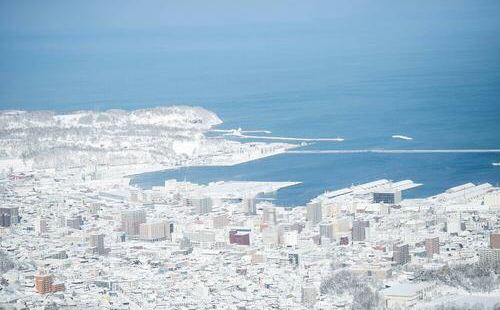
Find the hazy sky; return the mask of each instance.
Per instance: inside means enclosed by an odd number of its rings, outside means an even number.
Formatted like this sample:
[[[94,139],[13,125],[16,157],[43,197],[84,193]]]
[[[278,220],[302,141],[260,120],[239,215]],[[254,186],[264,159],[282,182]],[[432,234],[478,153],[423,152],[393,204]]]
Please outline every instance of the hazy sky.
[[[163,32],[177,26],[200,27],[247,25],[316,25],[346,27],[377,27],[391,23],[393,27],[387,31],[403,30],[407,27],[418,26],[425,27],[425,23],[439,24],[440,16],[445,23],[459,24],[474,28],[474,22],[489,22],[497,24],[500,1],[465,1],[461,0],[447,1],[426,0],[422,1],[203,1],[132,1],[128,0],[114,1],[99,1],[94,0],[82,1],[68,0],[46,1],[0,0],[0,33],[34,35],[112,33],[130,31]]]

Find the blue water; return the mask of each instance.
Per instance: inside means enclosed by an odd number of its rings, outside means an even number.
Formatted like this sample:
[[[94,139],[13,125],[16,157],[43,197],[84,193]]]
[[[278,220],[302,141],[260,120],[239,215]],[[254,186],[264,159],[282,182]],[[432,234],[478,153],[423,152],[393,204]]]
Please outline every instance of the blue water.
[[[309,149],[432,148],[500,148],[500,3],[496,1],[422,1],[414,3],[400,1],[363,1],[346,4],[335,1],[320,1],[315,4],[270,4],[259,0],[250,8],[235,7],[227,3],[199,4],[193,7],[168,2],[154,1],[147,7],[127,0],[119,7],[89,0],[85,5],[73,1],[59,2],[53,6],[31,1],[29,6],[21,3],[2,1],[0,5],[0,109],[51,109],[60,110],[121,108],[132,109],[161,105],[180,104],[199,105],[216,112],[225,122],[220,128],[268,129],[278,136],[317,137],[344,137],[344,143],[315,143]],[[500,168],[491,167],[491,162],[500,162],[500,154],[410,154],[298,155],[288,154],[226,168],[190,168],[170,173],[153,173],[136,178],[145,185],[162,184],[165,178],[176,176],[199,182],[218,180],[285,180],[302,181],[302,185],[280,191],[277,202],[284,205],[301,203],[326,190],[380,178],[409,178],[426,185],[407,194],[417,196],[432,194],[467,181],[499,183]],[[393,133],[414,137],[413,142],[391,139]]]

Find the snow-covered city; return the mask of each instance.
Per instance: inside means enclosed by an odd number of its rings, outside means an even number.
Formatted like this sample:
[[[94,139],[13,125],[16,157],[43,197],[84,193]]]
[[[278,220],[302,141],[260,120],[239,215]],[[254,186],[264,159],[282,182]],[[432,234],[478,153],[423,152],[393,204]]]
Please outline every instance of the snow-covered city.
[[[130,185],[131,172],[173,168],[183,165],[229,165],[273,155],[293,147],[287,144],[243,143],[204,136],[219,121],[215,114],[197,108],[176,107],[130,112],[126,137],[121,136],[116,123],[95,124],[98,120],[124,112],[85,113],[62,115],[44,114],[44,119],[57,120],[57,126],[40,121],[38,113],[9,111],[2,114],[1,143],[5,158],[0,160],[0,270],[0,307],[7,309],[185,309],[374,309],[497,309],[500,304],[499,270],[500,262],[500,189],[490,184],[464,184],[427,198],[405,199],[405,192],[424,185],[408,180],[380,180],[325,192],[303,206],[284,208],[273,203],[272,194],[299,182],[220,181],[204,185],[167,179],[163,185],[146,189]],[[145,112],[158,114],[154,125],[144,125],[144,131],[133,130],[143,119],[131,117]],[[24,144],[20,141],[40,134],[36,144]],[[83,118],[94,126],[89,128],[81,124]]]

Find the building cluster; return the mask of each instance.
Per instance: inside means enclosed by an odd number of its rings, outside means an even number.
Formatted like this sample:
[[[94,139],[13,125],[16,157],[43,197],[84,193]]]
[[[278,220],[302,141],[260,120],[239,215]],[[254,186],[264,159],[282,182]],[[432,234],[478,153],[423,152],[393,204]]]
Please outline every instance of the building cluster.
[[[170,180],[163,185],[145,189],[130,186],[127,179],[83,180],[77,170],[68,169],[63,171],[41,170],[9,175],[0,182],[0,247],[3,272],[0,308],[31,309],[40,306],[116,309],[194,309],[218,308],[237,309],[349,309],[353,299],[321,292],[322,281],[337,270],[346,270],[360,277],[377,281],[382,307],[404,309],[441,300],[465,300],[479,297],[434,281],[417,281],[414,275],[423,270],[442,270],[465,264],[500,264],[500,189],[487,184],[467,184],[428,198],[405,199],[404,192],[420,185],[408,180],[397,182],[381,180],[321,194],[305,206],[290,208],[279,207],[259,195],[289,185],[253,182],[220,182],[205,186]],[[499,296],[498,286],[486,299]]]

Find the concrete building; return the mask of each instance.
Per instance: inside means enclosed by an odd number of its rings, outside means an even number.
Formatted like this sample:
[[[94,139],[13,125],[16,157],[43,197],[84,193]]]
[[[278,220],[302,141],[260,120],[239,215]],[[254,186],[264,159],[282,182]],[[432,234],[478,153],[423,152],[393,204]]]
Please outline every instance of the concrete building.
[[[110,252],[110,248],[105,248],[104,243],[104,239],[105,235],[103,234],[98,234],[94,233],[90,235],[89,240],[89,250],[92,254],[101,255],[106,255]]]
[[[77,215],[67,219],[66,222],[66,226],[73,229],[80,230],[82,225],[84,224],[83,219],[81,215]]]
[[[306,219],[311,225],[315,225],[322,221],[322,208],[321,203],[317,202],[311,202],[306,204]]]
[[[44,218],[37,218],[35,222],[35,231],[38,236],[45,234],[48,232],[48,224],[46,219]]]
[[[440,252],[439,237],[435,237],[431,238],[427,238],[425,241],[426,256],[429,258],[432,258],[434,254],[439,254]]]
[[[352,241],[364,241],[366,238],[366,234],[367,236],[366,230],[369,226],[369,221],[355,220],[352,225]]]
[[[409,252],[409,245],[407,244],[395,244],[393,248],[393,260],[396,264],[400,264],[402,265],[407,263],[411,260]]]
[[[479,255],[479,261],[484,264],[491,264],[495,265],[500,263],[500,249],[484,248],[483,249],[479,249],[478,253]]]
[[[384,301],[384,309],[407,309],[412,307],[418,303],[418,301],[423,299],[427,296],[431,294],[431,292],[434,288],[435,284],[423,283],[414,284],[412,283],[401,283],[383,290],[381,291]]]
[[[306,284],[301,287],[301,303],[307,307],[309,308],[313,307],[316,302],[317,302],[318,294],[318,289],[312,284]]]
[[[232,244],[246,245],[250,245],[250,231],[246,230],[244,230],[232,229],[229,233],[229,243]]]
[[[461,232],[462,230],[461,218],[461,214],[459,213],[452,213],[447,216],[446,227],[448,233],[451,234],[457,234]]]
[[[274,225],[277,223],[277,219],[276,208],[272,206],[265,206],[263,209],[262,221],[267,224]]]
[[[122,212],[121,217],[121,230],[125,232],[126,234],[134,236],[139,235],[140,231],[139,228],[141,224],[146,222],[146,214],[144,210],[128,210]]]
[[[212,199],[209,197],[187,197],[183,199],[183,204],[188,208],[192,209],[195,214],[201,214],[199,215],[211,213],[210,212],[212,211],[213,203]]]
[[[54,283],[52,275],[51,275],[44,271],[40,270],[35,273],[35,291],[40,294],[44,294],[62,291],[65,289],[64,284],[60,283]]]
[[[158,241],[162,240],[171,239],[170,223],[166,221],[157,221],[159,222],[144,223],[140,224],[139,229],[139,239],[147,241]]]
[[[19,223],[20,219],[19,214],[19,208],[17,207],[0,207],[0,226],[3,227],[8,227],[15,224]]]
[[[490,234],[490,248],[493,249],[500,249],[500,234],[499,232],[495,232]]]
[[[320,233],[320,237],[323,238],[327,238],[330,240],[331,240],[335,239],[334,227],[332,222],[321,222],[319,226]]]
[[[242,201],[243,209],[247,215],[256,215],[257,213],[257,206],[256,199],[254,198],[244,198]]]
[[[397,190],[387,190],[389,191],[384,191],[374,192],[373,195],[373,202],[375,203],[396,204],[400,203],[402,199],[401,191]]]

